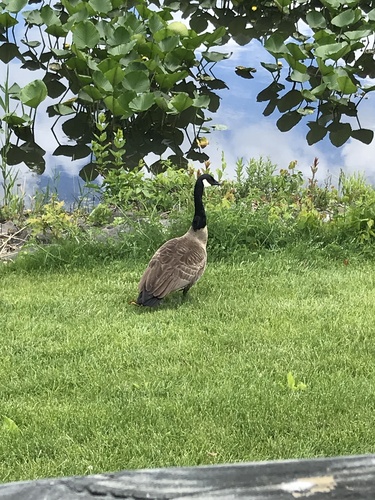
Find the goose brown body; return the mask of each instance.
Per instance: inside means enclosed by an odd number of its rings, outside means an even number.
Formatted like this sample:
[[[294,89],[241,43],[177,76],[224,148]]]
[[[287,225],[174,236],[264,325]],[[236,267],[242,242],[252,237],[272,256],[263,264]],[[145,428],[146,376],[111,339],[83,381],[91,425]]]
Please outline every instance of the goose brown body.
[[[194,193],[195,205],[195,214],[191,228],[182,236],[169,240],[159,248],[151,259],[139,283],[139,294],[137,304],[148,306],[155,306],[167,295],[174,291],[183,290],[184,294],[197,282],[204,272],[207,261],[206,249],[208,234],[204,209],[202,202],[203,188],[203,178],[209,177],[209,183],[213,185],[219,184],[210,176],[205,174],[198,179]]]

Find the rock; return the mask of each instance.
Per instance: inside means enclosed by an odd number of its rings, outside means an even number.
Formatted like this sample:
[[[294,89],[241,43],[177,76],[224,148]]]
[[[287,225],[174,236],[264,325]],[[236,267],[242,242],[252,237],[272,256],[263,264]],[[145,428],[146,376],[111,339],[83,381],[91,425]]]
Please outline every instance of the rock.
[[[3,235],[8,236],[13,234],[17,232],[18,230],[17,226],[11,221],[6,221],[8,222],[2,223],[0,225],[0,235]]]

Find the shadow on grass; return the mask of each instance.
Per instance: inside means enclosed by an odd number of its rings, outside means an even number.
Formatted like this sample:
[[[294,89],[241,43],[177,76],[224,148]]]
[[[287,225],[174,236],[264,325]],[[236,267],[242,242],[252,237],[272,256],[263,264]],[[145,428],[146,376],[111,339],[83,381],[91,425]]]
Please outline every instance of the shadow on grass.
[[[182,292],[175,292],[170,295],[166,297],[157,305],[153,307],[144,306],[136,304],[135,300],[129,300],[129,306],[133,307],[136,314],[147,314],[154,313],[158,311],[169,310],[176,310],[182,307],[186,307],[190,305],[194,302],[194,297],[189,297],[189,294],[184,296],[183,297]]]

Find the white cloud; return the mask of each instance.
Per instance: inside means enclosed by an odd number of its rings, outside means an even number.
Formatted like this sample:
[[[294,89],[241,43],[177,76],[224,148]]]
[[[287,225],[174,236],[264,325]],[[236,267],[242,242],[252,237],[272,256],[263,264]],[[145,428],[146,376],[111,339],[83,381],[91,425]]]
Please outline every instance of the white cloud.
[[[242,122],[242,126],[238,126],[230,132],[218,132],[211,136],[210,152],[213,170],[221,165],[221,155],[224,150],[227,164],[227,171],[228,177],[232,178],[235,172],[235,166],[238,158],[243,158],[245,162],[251,158],[268,158],[279,168],[287,168],[291,161],[297,160],[297,169],[302,171],[306,177],[311,174],[310,167],[315,157],[319,158],[318,178],[321,182],[329,175],[339,173],[340,165],[333,162],[329,155],[324,151],[324,145],[317,145],[309,146],[303,134],[296,130],[286,133],[279,132],[275,124],[268,122],[263,118],[262,122],[249,124]]]
[[[374,160],[375,156],[375,139],[368,145],[354,139],[350,139],[342,148],[341,153],[345,170],[348,172],[364,172],[369,180],[375,183],[375,164]],[[375,130],[375,96],[369,96],[368,99],[363,101],[359,107],[359,115],[361,127],[366,129]]]

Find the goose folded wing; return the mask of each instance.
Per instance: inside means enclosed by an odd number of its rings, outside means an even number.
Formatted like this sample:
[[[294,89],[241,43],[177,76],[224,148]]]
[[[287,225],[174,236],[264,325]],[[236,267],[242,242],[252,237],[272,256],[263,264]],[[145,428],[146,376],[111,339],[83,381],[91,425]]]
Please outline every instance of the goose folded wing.
[[[200,244],[185,243],[182,239],[176,238],[165,243],[154,255],[149,264],[139,285],[140,290],[144,289],[156,296],[162,298],[174,291],[182,289],[195,283],[203,273],[206,263],[206,251]]]

